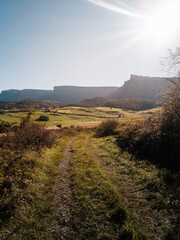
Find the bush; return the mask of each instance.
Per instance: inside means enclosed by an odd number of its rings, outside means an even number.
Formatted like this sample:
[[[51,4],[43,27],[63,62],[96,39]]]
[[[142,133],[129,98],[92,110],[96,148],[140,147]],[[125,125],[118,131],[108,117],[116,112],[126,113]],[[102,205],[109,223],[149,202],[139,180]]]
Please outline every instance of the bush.
[[[26,116],[22,118],[21,122],[19,127],[14,127],[11,132],[9,132],[4,135],[0,137],[0,148],[7,149],[15,151],[20,151],[18,152],[29,150],[38,151],[42,149],[44,147],[51,147],[55,141],[55,136],[50,133],[50,131],[46,130],[43,126],[36,123],[32,121],[32,119],[33,109],[29,109]]]
[[[6,133],[6,135],[1,136],[0,141],[0,147],[5,148],[12,150],[16,150],[20,151],[31,150],[38,151],[42,149],[44,147],[51,147],[55,141],[55,137],[47,130],[44,127],[32,122],[24,125],[16,129],[12,132]]]
[[[110,135],[113,135],[114,134],[116,129],[118,125],[118,121],[114,120],[108,120],[106,121],[101,123],[96,129],[96,136],[98,137],[102,137]]]
[[[40,117],[35,120],[37,121],[49,121],[49,117],[44,115],[41,115]]]
[[[0,133],[4,133],[10,130],[13,124],[9,123],[10,122],[2,121],[0,119]]]
[[[124,150],[126,150],[135,155],[136,157],[150,161],[169,168],[176,169],[176,170],[180,169],[180,161],[179,163],[180,151],[179,147],[180,141],[180,136],[179,132],[176,127],[178,123],[174,124],[174,120],[169,121],[169,119],[164,117],[164,113],[155,114],[155,115],[147,120],[140,122],[134,125],[130,126],[126,129],[120,131],[117,140],[118,145]],[[180,130],[180,118],[179,120],[179,128]]]

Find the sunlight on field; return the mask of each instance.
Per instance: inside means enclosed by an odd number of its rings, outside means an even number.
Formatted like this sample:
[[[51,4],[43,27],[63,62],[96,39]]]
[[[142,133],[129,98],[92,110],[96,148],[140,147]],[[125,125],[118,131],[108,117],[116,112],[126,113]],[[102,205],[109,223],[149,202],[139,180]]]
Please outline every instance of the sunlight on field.
[[[62,108],[54,109],[47,111],[48,110],[35,111],[33,115],[33,120],[36,120],[39,116],[44,115],[49,117],[49,121],[45,122],[41,122],[44,123],[46,127],[55,126],[60,123],[63,127],[68,126],[74,125],[75,126],[95,126],[99,123],[105,120],[110,119],[116,119],[119,121],[138,119],[143,119],[151,115],[157,111],[161,109],[159,108],[155,108],[143,111],[133,111],[129,110],[127,111],[123,111],[122,109],[106,107],[89,108],[77,107],[66,107]],[[16,112],[14,111],[8,111],[4,114],[0,114],[0,119],[3,121],[14,122],[18,124],[19,124],[21,120],[26,114],[26,112],[22,112],[17,110]]]

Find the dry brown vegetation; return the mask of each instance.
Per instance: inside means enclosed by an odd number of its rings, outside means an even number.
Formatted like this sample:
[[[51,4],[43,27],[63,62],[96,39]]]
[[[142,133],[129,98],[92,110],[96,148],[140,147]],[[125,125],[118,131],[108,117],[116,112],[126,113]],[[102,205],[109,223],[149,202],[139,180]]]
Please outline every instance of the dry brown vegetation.
[[[34,182],[37,177],[37,171],[41,171],[40,169],[45,165],[41,160],[42,150],[46,147],[51,148],[55,141],[55,136],[48,132],[41,126],[31,121],[30,115],[27,115],[27,117],[23,119],[21,125],[15,128],[11,128],[11,131],[5,134],[0,137],[0,190],[1,194],[0,205],[0,232],[5,233],[3,229],[8,223],[14,220],[16,225],[15,215],[16,217],[19,213],[19,208],[28,201],[28,189]],[[3,236],[0,235],[2,240]]]
[[[118,121],[111,119],[106,121],[105,121],[100,124],[99,125],[96,129],[96,136],[98,137],[102,137],[110,135],[113,135],[118,126]]]

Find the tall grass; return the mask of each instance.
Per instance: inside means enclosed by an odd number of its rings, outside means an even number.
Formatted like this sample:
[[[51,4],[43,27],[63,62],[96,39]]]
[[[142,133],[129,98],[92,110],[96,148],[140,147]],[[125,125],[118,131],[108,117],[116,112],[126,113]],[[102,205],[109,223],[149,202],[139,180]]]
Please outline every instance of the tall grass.
[[[58,138],[58,148],[52,151],[46,148],[52,148],[54,143],[57,142],[57,137],[39,125],[31,121],[27,121],[25,124],[21,124],[20,127],[16,128],[0,137],[0,191],[1,195],[0,202],[0,239],[43,239],[47,231],[52,213],[53,197],[54,197],[53,190],[54,177],[56,173],[57,166],[61,158],[66,142],[66,137]]]

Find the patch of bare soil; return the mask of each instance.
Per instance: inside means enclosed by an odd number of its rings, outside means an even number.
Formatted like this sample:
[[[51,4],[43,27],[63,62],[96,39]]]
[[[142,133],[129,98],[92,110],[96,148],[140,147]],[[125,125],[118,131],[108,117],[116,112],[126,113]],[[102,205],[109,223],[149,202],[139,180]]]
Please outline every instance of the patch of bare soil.
[[[69,141],[64,152],[64,156],[60,163],[58,168],[58,172],[55,183],[55,191],[56,189],[55,202],[54,208],[55,210],[55,214],[54,218],[50,232],[50,237],[49,235],[48,240],[69,240],[78,239],[77,234],[73,228],[74,224],[74,219],[72,215],[74,211],[72,195],[71,188],[70,173],[69,166],[70,160],[72,156],[72,145],[76,138],[73,138],[73,139]]]

